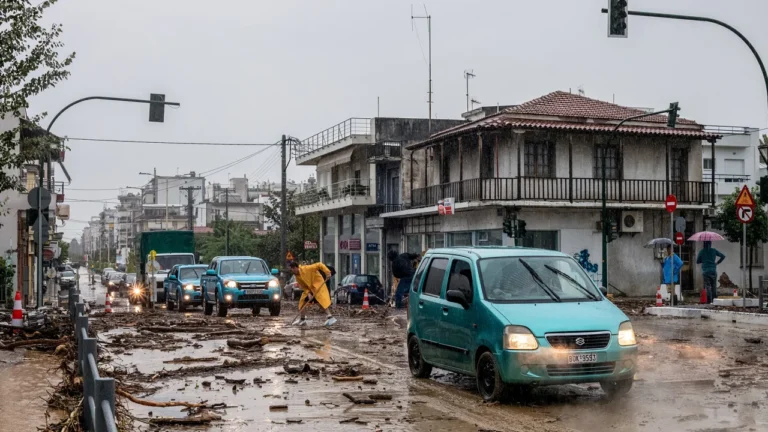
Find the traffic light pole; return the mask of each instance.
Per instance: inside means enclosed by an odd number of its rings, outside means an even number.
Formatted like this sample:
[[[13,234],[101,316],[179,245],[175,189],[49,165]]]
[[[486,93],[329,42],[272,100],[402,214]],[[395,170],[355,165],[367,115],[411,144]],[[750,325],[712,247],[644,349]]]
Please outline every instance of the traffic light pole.
[[[735,28],[724,22],[712,18],[683,15],[636,11],[627,11],[628,15],[642,16],[646,17],[672,19],[689,21],[708,22],[721,26],[729,30],[739,37],[748,47],[756,59],[761,70],[766,88],[766,99],[768,102],[768,73],[762,60],[755,48],[746,37]],[[602,13],[608,13],[608,9],[601,9]]]
[[[678,108],[677,103],[672,103],[668,109],[639,115],[623,119],[615,126],[611,132],[608,143],[602,147],[601,162],[602,196],[601,209],[602,231],[602,285],[610,294],[610,286],[608,282],[608,272],[607,265],[608,261],[607,254],[608,232],[610,229],[610,224],[608,223],[607,202],[606,161],[606,155],[608,146],[614,141],[618,130],[623,124],[629,121],[666,113],[676,116]]]
[[[37,255],[37,270],[36,274],[37,284],[36,308],[40,308],[43,303],[43,265],[44,261],[43,256],[43,234],[42,229],[43,221],[42,198],[44,183],[44,172],[45,162],[50,160],[50,149],[46,148],[45,156],[41,155],[39,162],[39,171],[38,175],[39,181],[39,187],[37,207],[37,228],[39,235],[36,249]],[[63,108],[53,117],[46,130],[49,135],[52,127],[61,114],[76,104],[90,100],[101,100],[139,103],[158,104],[176,106],[180,106],[180,103],[171,102],[147,100],[101,96],[91,96],[74,101]]]

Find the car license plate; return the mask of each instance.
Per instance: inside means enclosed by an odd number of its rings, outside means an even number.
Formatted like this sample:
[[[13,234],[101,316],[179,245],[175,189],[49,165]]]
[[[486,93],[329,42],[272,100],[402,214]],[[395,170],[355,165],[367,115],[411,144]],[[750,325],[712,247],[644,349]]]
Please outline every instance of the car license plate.
[[[264,290],[260,289],[245,289],[244,292],[246,295],[257,294],[263,294]]]
[[[591,353],[593,354],[580,354],[568,355],[568,363],[570,364],[589,363],[593,363],[597,362],[597,354]]]

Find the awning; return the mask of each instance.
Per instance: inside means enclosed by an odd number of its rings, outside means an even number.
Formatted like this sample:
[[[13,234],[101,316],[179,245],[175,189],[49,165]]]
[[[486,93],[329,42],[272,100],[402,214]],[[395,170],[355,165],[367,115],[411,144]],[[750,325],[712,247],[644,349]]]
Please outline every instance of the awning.
[[[325,170],[329,169],[334,166],[351,162],[352,155],[356,147],[353,146],[348,148],[338,151],[326,156],[322,156],[320,163],[317,164],[317,170]]]

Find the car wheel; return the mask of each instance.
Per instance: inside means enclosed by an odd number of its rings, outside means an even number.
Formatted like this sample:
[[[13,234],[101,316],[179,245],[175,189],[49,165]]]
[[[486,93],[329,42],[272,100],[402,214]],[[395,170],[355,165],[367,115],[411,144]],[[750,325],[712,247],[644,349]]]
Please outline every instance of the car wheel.
[[[261,307],[257,306],[253,306],[252,309],[252,316],[257,316],[261,313],[260,312]]]
[[[605,381],[600,383],[601,386],[606,395],[610,399],[619,398],[625,395],[629,392],[632,387],[633,383],[633,379],[624,379],[626,380],[612,381]]]
[[[280,315],[281,307],[281,303],[277,302],[279,303],[273,303],[269,305],[269,309],[270,315],[274,317]]]
[[[204,315],[210,316],[213,312],[213,305],[208,302],[207,298],[207,294],[203,292],[203,303]]]
[[[220,297],[217,292],[216,298],[216,302],[217,316],[220,317],[226,317],[227,315],[227,306],[223,304],[223,303]]]
[[[351,305],[352,303],[352,297],[351,293],[347,293],[346,296],[346,304]]]
[[[491,402],[504,401],[508,393],[506,384],[502,381],[499,368],[494,355],[490,352],[485,352],[480,357],[477,363],[476,369],[477,375],[477,386],[480,394],[486,402]]]
[[[177,306],[177,310],[180,312],[185,312],[186,310],[186,305],[183,301],[183,299],[182,295],[178,290],[177,293],[177,301],[178,305]]]
[[[416,336],[411,336],[408,342],[408,360],[409,368],[413,376],[417,378],[428,378],[431,374],[432,370],[432,366],[425,362],[421,354],[420,343]]]
[[[167,293],[164,295],[165,299],[166,309],[170,311],[174,309],[175,304],[174,303],[170,298],[170,297]]]

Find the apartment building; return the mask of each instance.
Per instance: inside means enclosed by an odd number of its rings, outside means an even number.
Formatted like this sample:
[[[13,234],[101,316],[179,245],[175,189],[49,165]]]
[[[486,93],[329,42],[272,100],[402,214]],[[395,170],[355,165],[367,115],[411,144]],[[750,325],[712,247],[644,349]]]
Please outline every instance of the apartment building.
[[[209,184],[208,199],[205,203],[206,226],[211,226],[214,221],[227,218],[232,221],[240,222],[258,231],[264,228],[263,203],[259,202],[260,194],[250,188],[247,177],[230,178],[228,187],[222,187],[219,183]]]
[[[667,116],[653,116],[623,124],[611,140],[611,132],[620,120],[644,113],[639,110],[560,91],[491,114],[479,112],[471,122],[436,133],[419,142],[404,144],[403,151],[412,153],[410,160],[401,163],[403,208],[381,214],[383,221],[398,221],[403,231],[401,248],[417,253],[432,247],[472,245],[477,246],[514,245],[558,250],[576,256],[596,282],[601,283],[602,228],[601,213],[603,151],[605,155],[607,208],[619,231],[619,238],[608,244],[609,284],[629,295],[653,295],[660,280],[660,263],[651,250],[642,248],[652,238],[670,236],[670,219],[663,203],[668,193],[676,194],[679,203],[677,214],[687,219],[686,236],[704,228],[704,211],[716,204],[713,183],[704,178],[702,142],[716,142],[721,136],[690,120],[680,119],[675,129],[666,127]],[[683,288],[692,288],[699,276],[692,261],[699,245],[687,243],[682,247],[683,271]],[[517,241],[502,234],[502,223],[507,216],[527,221],[527,234]],[[454,215],[438,215],[438,200],[454,199]],[[710,175],[719,175],[714,165]]]
[[[400,209],[403,180],[414,166],[409,153],[403,151],[403,146],[424,140],[432,133],[463,124],[464,120],[389,118],[351,118],[303,140],[295,149],[297,165],[316,166],[316,184],[299,195],[296,207],[296,215],[321,214],[320,255],[323,262],[334,265],[338,274],[337,281],[349,274],[375,274],[388,281],[386,254],[387,249],[400,250],[401,233],[398,224],[388,224],[379,216],[383,212]]]

